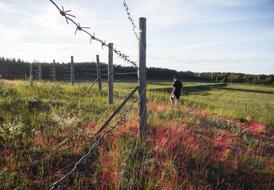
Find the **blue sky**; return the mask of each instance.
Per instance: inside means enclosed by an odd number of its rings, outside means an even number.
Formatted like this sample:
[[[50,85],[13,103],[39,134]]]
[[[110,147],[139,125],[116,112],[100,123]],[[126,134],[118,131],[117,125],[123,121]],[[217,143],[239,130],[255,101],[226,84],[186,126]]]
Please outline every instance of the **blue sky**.
[[[274,74],[274,0],[137,0],[127,0],[137,26],[139,17],[147,17],[148,36],[147,65],[151,67],[161,67],[179,70],[187,70],[199,72],[239,72],[257,74]],[[0,56],[21,58],[28,61],[45,61],[49,62],[53,59],[62,62],[69,62],[70,56],[74,55],[76,61],[94,61],[97,53],[101,56],[101,61],[107,62],[107,49],[102,50],[101,45],[94,42],[89,45],[89,39],[86,35],[79,33],[75,36],[73,25],[68,25],[48,0],[0,0],[0,25],[1,37]],[[138,43],[134,36],[122,4],[122,0],[102,0],[98,1],[86,0],[77,1],[69,0],[56,0],[56,4],[63,5],[67,9],[71,9],[76,18],[82,25],[91,27],[90,31],[108,42],[113,42],[116,48],[129,55],[133,60],[137,59]],[[116,57],[115,64],[126,65],[123,61]]]

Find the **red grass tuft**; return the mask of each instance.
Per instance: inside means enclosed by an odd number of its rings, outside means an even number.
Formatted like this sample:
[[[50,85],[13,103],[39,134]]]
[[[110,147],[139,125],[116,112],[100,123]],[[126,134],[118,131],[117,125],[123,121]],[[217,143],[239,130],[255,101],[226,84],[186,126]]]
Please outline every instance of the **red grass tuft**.
[[[95,134],[96,130],[96,124],[89,122],[87,122],[83,124],[82,128],[85,130],[86,134],[93,135],[91,134]]]
[[[18,84],[23,83],[23,81],[17,80],[4,80],[5,83],[10,84]]]
[[[219,136],[212,140],[212,146],[214,151],[211,153],[213,153],[211,159],[212,157],[212,161],[217,162],[221,161],[225,161],[225,160],[229,159],[227,153],[233,149],[233,144],[237,142],[238,140],[235,135],[235,134],[225,131],[227,132],[223,132],[223,134],[219,135]]]
[[[10,155],[11,153],[11,151],[9,147],[8,146],[4,146],[4,147],[0,154],[2,157],[6,157]]]
[[[101,189],[108,189],[111,185],[112,184],[118,181],[118,169],[116,163],[115,165],[115,161],[117,158],[118,154],[117,150],[107,150],[104,148],[100,148],[100,159],[102,170],[102,184],[104,184],[104,187]]]
[[[253,134],[260,135],[265,135],[266,133],[266,126],[262,124],[254,122],[251,122],[248,128],[246,128],[246,132],[247,131]]]
[[[152,103],[148,105],[148,108],[157,112],[161,112],[166,111],[171,108],[170,107],[170,106],[165,103],[160,103],[154,104],[156,103]]]

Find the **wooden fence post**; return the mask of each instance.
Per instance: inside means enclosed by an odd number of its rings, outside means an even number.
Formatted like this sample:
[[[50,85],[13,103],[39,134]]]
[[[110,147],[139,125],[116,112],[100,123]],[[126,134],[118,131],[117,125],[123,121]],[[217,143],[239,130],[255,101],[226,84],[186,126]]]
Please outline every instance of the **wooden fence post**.
[[[97,67],[97,77],[99,89],[100,92],[102,90],[101,77],[101,68],[99,56],[100,55],[96,55]]]
[[[55,58],[53,61],[53,68],[52,66],[53,71],[52,69],[53,73],[52,72],[53,75],[53,81],[56,81],[56,67]]]
[[[39,80],[42,80],[42,64],[40,62],[38,65],[38,76]]]
[[[108,69],[108,76],[109,92],[108,96],[109,98],[109,104],[113,104],[113,43],[109,43],[109,47],[108,62],[109,60]]]
[[[32,85],[33,79],[33,64],[31,62],[30,67],[30,71],[29,80]]]
[[[146,85],[147,87],[146,80],[146,18],[143,18],[143,17],[139,19],[139,26],[140,30],[139,43],[139,69],[138,73],[139,81],[139,96],[140,100],[139,105],[139,116],[140,122],[139,126],[140,134],[140,138],[142,139],[146,138],[147,124],[147,116],[146,97]]]
[[[74,58],[75,57],[71,56],[71,70],[70,68],[71,74],[71,84],[73,85],[75,81],[74,68]]]

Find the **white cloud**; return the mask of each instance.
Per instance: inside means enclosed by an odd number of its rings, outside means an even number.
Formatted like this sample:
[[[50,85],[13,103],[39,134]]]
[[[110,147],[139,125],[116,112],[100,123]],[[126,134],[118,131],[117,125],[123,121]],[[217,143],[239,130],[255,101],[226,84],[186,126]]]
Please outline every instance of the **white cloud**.
[[[271,0],[200,0],[200,2],[202,2],[213,5],[230,6],[244,7],[249,6],[255,6],[263,4],[269,2],[273,1]]]
[[[244,12],[230,12],[231,9],[252,6],[258,6],[268,2],[264,0],[260,1],[251,0],[233,1],[215,0],[197,0],[193,1],[185,0],[142,0],[136,1],[128,0],[133,17],[138,27],[138,16],[147,16],[148,30],[148,66],[157,66],[181,69],[190,68],[197,69],[199,65],[213,64],[211,61],[226,68],[228,62],[234,63],[238,61],[247,62],[251,59],[268,62],[272,61],[272,57],[268,58],[269,52],[250,50],[249,44],[264,44],[264,42],[274,41],[273,26],[259,28],[260,21],[273,20],[274,14],[263,10]],[[0,5],[0,23],[1,37],[0,56],[19,57],[29,60],[38,59],[42,61],[50,61],[54,58],[63,61],[68,60],[70,55],[75,55],[77,61],[94,60],[96,54],[100,54],[104,62],[107,58],[107,49],[102,50],[100,44],[93,42],[90,46],[88,37],[80,33],[74,36],[75,27],[71,24],[67,25],[64,19],[49,1],[19,0],[1,0]],[[81,25],[91,27],[91,33],[95,32],[96,36],[108,42],[114,42],[116,47],[131,56],[132,60],[137,58],[137,42],[133,34],[132,29],[122,5],[122,1],[101,0],[97,1],[83,0],[79,1],[67,0],[55,0],[59,5],[63,4],[66,9],[72,9],[72,14],[77,15],[76,19]],[[231,25],[248,21],[253,23],[257,31],[238,30]],[[230,24],[226,31],[218,28],[228,23]],[[115,58],[115,63],[122,63],[119,59]],[[234,47],[240,47],[244,50],[238,51]],[[223,14],[217,14],[216,9]]]
[[[11,7],[6,3],[2,1],[0,1],[0,8],[1,12],[3,12]]]

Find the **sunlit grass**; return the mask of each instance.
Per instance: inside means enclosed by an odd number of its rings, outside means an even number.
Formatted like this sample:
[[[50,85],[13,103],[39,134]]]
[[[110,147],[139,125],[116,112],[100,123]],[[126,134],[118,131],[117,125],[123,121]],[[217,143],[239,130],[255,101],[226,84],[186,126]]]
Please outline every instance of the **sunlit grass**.
[[[219,90],[214,90],[208,91],[208,94],[204,95],[199,93],[192,95],[183,97],[183,101],[190,105],[195,105],[193,106],[199,107],[211,112],[229,117],[236,119],[245,120],[253,120],[264,123],[273,127],[274,123],[274,116],[273,118],[274,110],[274,94],[268,94],[247,92]]]
[[[243,92],[239,91],[227,91],[223,89],[214,89],[207,91],[198,91],[194,93],[190,93],[182,99],[183,105],[172,107],[169,102],[169,92],[148,91],[148,133],[146,141],[140,142],[138,135],[138,104],[134,105],[126,121],[95,150],[89,158],[82,163],[76,173],[64,182],[64,188],[83,189],[206,189],[271,189],[272,185],[273,163],[273,145],[270,129],[273,124],[273,94]],[[81,83],[73,85],[66,83],[35,82],[32,86],[27,82],[8,84],[0,82],[0,189],[49,189],[53,181],[63,176],[73,165],[94,141],[94,134],[106,119],[136,84],[135,82],[121,83],[115,83],[115,105],[109,106],[107,102],[107,83],[103,84],[103,91],[99,92],[96,84],[87,94],[90,83]],[[170,82],[162,83],[149,83],[148,88],[170,88]],[[200,83],[187,83],[183,86],[204,85]],[[268,127],[254,121],[270,125]],[[236,118],[244,122],[232,120]]]

